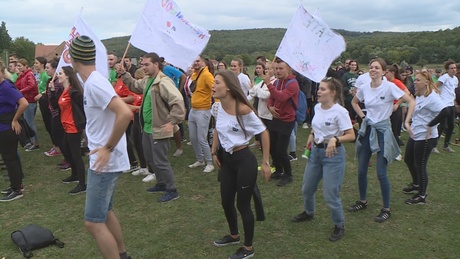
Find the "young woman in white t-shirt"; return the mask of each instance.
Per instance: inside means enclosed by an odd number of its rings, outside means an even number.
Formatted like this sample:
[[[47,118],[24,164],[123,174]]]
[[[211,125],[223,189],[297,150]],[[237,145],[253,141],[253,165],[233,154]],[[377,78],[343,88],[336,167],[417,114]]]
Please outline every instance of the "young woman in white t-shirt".
[[[398,109],[399,101],[395,105],[393,101],[401,99],[408,104],[408,112],[405,124],[409,134],[411,130],[409,123],[414,109],[414,99],[390,82],[383,81],[382,78],[386,70],[386,64],[384,60],[380,58],[371,60],[369,74],[371,78],[371,82],[361,86],[352,101],[353,107],[357,113],[363,120],[356,142],[357,149],[356,154],[358,158],[358,182],[360,199],[347,210],[351,212],[359,211],[367,208],[367,182],[368,166],[370,158],[373,153],[377,153],[377,161],[376,170],[382,193],[383,207],[378,215],[376,216],[375,221],[380,223],[385,221],[391,216],[390,205],[390,184],[387,175],[387,165],[393,161],[400,153],[399,146],[391,130],[390,116],[394,110]],[[365,115],[359,105],[358,102],[364,102],[367,113]]]
[[[430,154],[432,150],[436,145],[438,136],[438,131],[436,125],[449,115],[448,107],[442,100],[431,76],[428,72],[420,72],[415,76],[414,87],[415,89],[416,103],[411,125],[412,133],[407,143],[404,160],[412,176],[412,183],[402,190],[407,194],[416,193],[413,197],[406,200],[406,204],[426,204],[426,191],[428,182],[427,165]]]
[[[334,230],[330,237],[330,241],[338,241],[344,234],[344,215],[340,195],[341,188],[345,171],[346,159],[346,151],[342,144],[345,142],[352,142],[355,137],[350,118],[347,110],[338,103],[343,103],[342,94],[342,86],[340,80],[329,77],[322,80],[319,86],[317,96],[318,103],[315,107],[315,114],[312,121],[312,131],[308,138],[307,145],[312,147],[311,154],[307,163],[304,174],[302,189],[304,204],[304,211],[292,218],[292,222],[300,222],[313,219],[315,211],[315,194],[319,183],[323,178],[323,191],[324,197],[330,209],[332,220],[334,224]]]
[[[220,178],[220,186],[222,205],[230,230],[230,234],[214,241],[214,245],[219,247],[239,243],[238,221],[235,206],[235,194],[238,209],[241,215],[244,229],[244,246],[238,249],[233,258],[245,258],[250,257],[255,253],[252,245],[254,234],[254,217],[251,207],[251,198],[256,185],[258,166],[257,159],[248,147],[249,142],[254,135],[261,134],[261,139],[263,150],[263,162],[261,168],[264,177],[268,180],[271,174],[269,160],[269,135],[264,124],[257,116],[242,90],[236,75],[230,71],[217,71],[212,89],[213,97],[220,100],[212,106],[212,114],[216,120],[212,148],[213,161],[221,171]]]

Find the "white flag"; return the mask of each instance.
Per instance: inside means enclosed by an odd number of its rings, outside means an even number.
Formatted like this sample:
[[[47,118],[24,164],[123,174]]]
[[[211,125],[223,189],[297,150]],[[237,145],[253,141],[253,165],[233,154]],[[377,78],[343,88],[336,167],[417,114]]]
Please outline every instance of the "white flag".
[[[346,48],[346,44],[342,36],[332,31],[324,21],[320,17],[319,13],[312,15],[300,4],[289,26],[277,51],[276,56],[283,60],[299,73],[316,82],[320,82],[325,76],[331,64]]]
[[[74,24],[74,25],[70,31],[68,40],[65,43],[65,47],[60,59],[57,69],[57,71],[64,66],[72,66],[70,58],[69,48],[72,41],[75,38],[82,35],[85,35],[91,38],[94,42],[96,49],[96,70],[101,73],[104,77],[108,78],[109,74],[108,69],[107,55],[107,51],[105,47],[101,41],[100,41],[82,18],[80,14]]]
[[[184,15],[174,1],[170,0],[148,0],[129,41],[134,46],[146,52],[154,52],[163,57],[169,63],[186,71],[193,62],[206,46],[210,38],[209,31],[191,23]]]

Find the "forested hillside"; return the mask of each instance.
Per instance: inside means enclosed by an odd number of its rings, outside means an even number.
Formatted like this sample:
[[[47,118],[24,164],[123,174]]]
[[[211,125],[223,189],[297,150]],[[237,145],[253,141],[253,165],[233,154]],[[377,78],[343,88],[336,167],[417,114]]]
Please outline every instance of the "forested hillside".
[[[410,32],[406,33],[384,32],[354,32],[342,30],[335,30],[345,38],[347,45],[347,50],[342,55],[341,60],[348,58],[356,59],[361,63],[367,63],[370,58],[378,56],[386,59],[388,63],[400,63],[404,61],[410,64],[423,65],[429,63],[441,63],[450,58],[460,62],[460,27],[453,29],[442,30],[434,32]],[[210,31],[211,38],[203,54],[213,59],[229,61],[236,56],[241,57],[246,64],[253,64],[256,56],[263,55],[272,58],[286,30],[287,29],[275,29],[218,30]],[[103,41],[108,50],[113,50],[120,55],[124,52],[129,36],[124,37],[112,38]],[[133,57],[139,57],[143,52],[133,47],[131,47],[128,54]]]

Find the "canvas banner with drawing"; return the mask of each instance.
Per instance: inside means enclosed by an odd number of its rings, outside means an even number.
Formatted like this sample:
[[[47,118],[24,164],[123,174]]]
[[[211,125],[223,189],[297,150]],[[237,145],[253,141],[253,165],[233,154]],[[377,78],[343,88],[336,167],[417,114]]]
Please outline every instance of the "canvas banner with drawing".
[[[346,45],[342,36],[332,31],[326,23],[317,15],[312,15],[300,4],[289,26],[277,51],[276,56],[282,59],[294,69],[301,74],[316,82],[320,82],[325,76],[332,62],[346,49]]]

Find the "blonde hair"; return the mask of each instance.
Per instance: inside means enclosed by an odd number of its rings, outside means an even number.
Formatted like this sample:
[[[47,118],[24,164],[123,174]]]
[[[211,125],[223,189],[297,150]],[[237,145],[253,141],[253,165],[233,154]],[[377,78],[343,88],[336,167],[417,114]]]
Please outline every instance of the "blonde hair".
[[[426,87],[426,89],[423,94],[426,97],[434,91],[435,92],[439,94],[441,92],[435,84],[430,73],[427,71],[422,71],[418,73],[417,74],[417,75],[421,75],[424,79],[428,81],[428,83]]]

